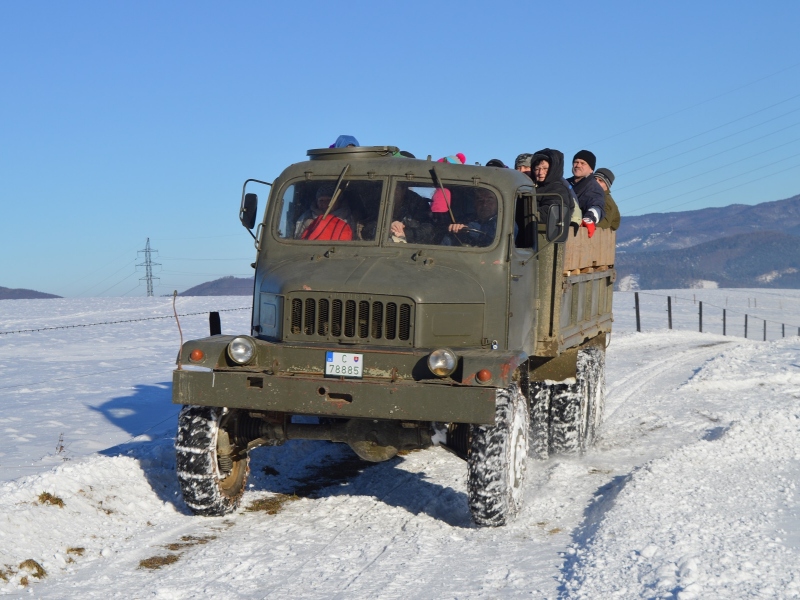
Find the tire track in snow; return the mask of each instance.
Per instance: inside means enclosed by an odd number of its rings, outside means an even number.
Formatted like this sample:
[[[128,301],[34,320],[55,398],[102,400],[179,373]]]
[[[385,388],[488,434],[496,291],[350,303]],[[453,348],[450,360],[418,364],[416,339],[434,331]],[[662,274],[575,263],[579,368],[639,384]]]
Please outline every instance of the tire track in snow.
[[[612,371],[624,367],[624,359],[645,359],[630,372],[607,386],[607,406],[612,405],[614,409],[603,421],[595,454],[589,457],[617,466],[592,494],[584,511],[582,521],[572,532],[571,550],[562,566],[562,581],[571,577],[579,553],[588,543],[607,514],[614,506],[614,500],[638,468],[656,458],[663,457],[677,448],[700,440],[709,423],[709,414],[715,414],[722,407],[712,404],[703,404],[706,400],[684,386],[703,365],[731,349],[748,343],[735,340],[710,341],[705,336],[677,345],[667,336],[655,338],[644,354],[641,346],[632,344],[620,355],[611,359]],[[566,598],[565,592],[562,587],[561,597]]]
[[[680,351],[678,355],[673,355],[666,361],[664,356],[658,360],[648,363],[607,387],[607,398],[612,399],[614,404],[619,404],[612,413],[604,418],[604,422],[611,419],[614,415],[633,395],[651,385],[653,381],[673,371],[685,372],[685,368],[696,364],[699,369],[698,358],[704,357],[701,362],[705,362],[720,354],[720,352],[736,343],[732,341],[712,344],[693,345]],[[617,394],[617,390],[623,387],[627,388]],[[665,353],[669,348],[664,348]]]

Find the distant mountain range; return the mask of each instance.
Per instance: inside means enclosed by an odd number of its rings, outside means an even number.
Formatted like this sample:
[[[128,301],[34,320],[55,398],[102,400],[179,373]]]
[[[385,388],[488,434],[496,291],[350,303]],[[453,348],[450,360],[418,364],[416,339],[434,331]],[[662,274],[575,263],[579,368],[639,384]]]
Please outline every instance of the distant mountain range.
[[[38,299],[61,298],[61,296],[49,294],[27,289],[15,289],[3,287],[0,287],[0,300],[15,299]]]
[[[800,288],[800,194],[789,199],[752,205],[731,205],[726,207],[625,217],[617,234],[617,290],[640,289],[705,287],[753,287]]]
[[[224,295],[237,296],[253,296],[254,278],[237,278],[232,276],[228,276],[212,281],[203,283],[193,287],[181,293],[180,296],[220,296]]]
[[[681,249],[697,245],[711,240],[734,235],[739,236],[757,231],[779,231],[800,237],[800,194],[788,199],[752,205],[731,205],[724,207],[665,213],[656,213],[640,216],[623,216],[621,227],[617,232],[617,253]]]
[[[617,255],[617,281],[619,289],[662,289],[700,287],[747,287],[800,288],[800,237],[772,231],[757,231],[746,235],[725,237],[682,249],[656,252],[642,252]]]

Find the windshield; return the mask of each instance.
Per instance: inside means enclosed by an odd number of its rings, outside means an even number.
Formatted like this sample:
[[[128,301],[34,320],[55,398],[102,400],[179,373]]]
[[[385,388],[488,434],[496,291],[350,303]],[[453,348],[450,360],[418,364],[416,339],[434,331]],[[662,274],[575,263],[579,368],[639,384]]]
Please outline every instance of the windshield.
[[[395,188],[391,219],[388,236],[391,243],[401,243],[452,246],[487,247],[493,243],[497,231],[498,197],[491,190],[470,185],[446,185],[443,190],[434,185],[409,182],[398,182]]]
[[[375,239],[383,182],[379,180],[343,180],[336,198],[332,197],[336,186],[336,179],[328,180],[300,181],[290,185],[284,190],[281,201],[277,234],[279,238],[309,241],[371,241]]]

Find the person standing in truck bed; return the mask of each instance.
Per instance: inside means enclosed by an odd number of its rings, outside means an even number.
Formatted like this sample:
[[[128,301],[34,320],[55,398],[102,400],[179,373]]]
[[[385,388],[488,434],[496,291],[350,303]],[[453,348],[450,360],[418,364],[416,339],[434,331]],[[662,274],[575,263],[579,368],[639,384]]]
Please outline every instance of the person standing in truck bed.
[[[540,220],[546,222],[550,205],[557,205],[563,202],[566,210],[566,215],[571,215],[575,205],[575,197],[569,185],[563,176],[564,164],[564,156],[562,152],[554,149],[545,148],[536,152],[530,160],[533,167],[533,176],[537,196],[541,196],[538,201]]]
[[[621,216],[617,205],[610,192],[611,185],[613,184],[615,177],[612,171],[606,168],[599,168],[594,173],[594,177],[605,192],[605,215],[600,221],[597,226],[601,228],[616,230],[620,227]]]
[[[581,150],[574,155],[572,168],[573,176],[567,180],[572,187],[577,197],[579,206],[582,212],[582,219],[581,226],[586,227],[591,238],[598,222],[602,220],[605,212],[605,195],[603,190],[592,175],[596,164],[596,156],[588,150]]]

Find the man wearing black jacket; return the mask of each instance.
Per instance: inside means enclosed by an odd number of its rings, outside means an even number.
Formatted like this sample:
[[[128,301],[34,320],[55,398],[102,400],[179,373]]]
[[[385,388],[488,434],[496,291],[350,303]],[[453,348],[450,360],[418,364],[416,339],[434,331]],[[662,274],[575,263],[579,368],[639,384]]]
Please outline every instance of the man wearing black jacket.
[[[605,213],[605,192],[592,175],[596,164],[596,156],[588,150],[582,150],[574,155],[572,169],[573,177],[567,179],[575,193],[583,216],[581,225],[588,229],[589,237],[592,237],[597,224],[603,217]]]

